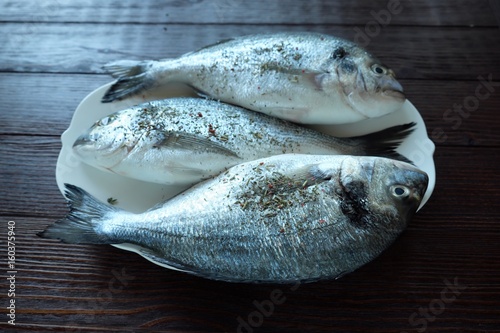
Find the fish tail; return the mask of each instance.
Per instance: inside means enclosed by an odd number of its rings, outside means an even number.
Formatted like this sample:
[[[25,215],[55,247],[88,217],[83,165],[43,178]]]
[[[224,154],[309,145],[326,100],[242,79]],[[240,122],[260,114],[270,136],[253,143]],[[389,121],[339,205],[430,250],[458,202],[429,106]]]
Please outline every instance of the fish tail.
[[[404,140],[406,138],[415,130],[416,123],[413,122],[395,126],[373,133],[353,138],[361,148],[363,155],[385,157],[409,163],[414,164],[411,160],[400,154],[396,150]]]
[[[106,92],[100,102],[107,103],[112,102],[116,100],[120,100],[136,94],[153,87],[155,85],[155,81],[151,74],[150,70],[156,61],[139,61],[123,60],[110,63],[103,66],[104,70],[117,80]]]
[[[36,234],[43,238],[54,239],[58,239],[66,243],[80,244],[105,244],[120,243],[115,241],[103,232],[101,226],[107,219],[108,214],[118,211],[118,209],[101,202],[79,187],[65,183],[66,190],[65,194],[68,200],[70,211],[64,218],[47,227],[44,231]]]

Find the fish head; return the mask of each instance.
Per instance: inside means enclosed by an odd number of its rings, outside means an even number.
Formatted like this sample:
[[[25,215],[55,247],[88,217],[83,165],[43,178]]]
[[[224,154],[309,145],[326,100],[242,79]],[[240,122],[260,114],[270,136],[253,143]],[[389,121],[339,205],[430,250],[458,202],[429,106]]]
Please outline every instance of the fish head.
[[[338,179],[338,187],[336,191],[339,196],[344,214],[350,218],[352,223],[362,228],[371,225],[387,230],[402,231],[418,208],[427,188],[428,182],[428,177],[426,173],[410,164],[386,158],[374,157],[361,157],[357,158],[347,157],[342,162]]]
[[[337,81],[332,83],[332,87],[339,87],[341,95],[343,95],[348,106],[364,118],[372,118],[381,116],[395,111],[401,108],[406,99],[404,94],[402,85],[397,80],[393,70],[384,65],[376,58],[355,44],[346,44],[336,48],[330,57],[330,64],[327,72],[334,73]]]
[[[95,167],[111,170],[116,165],[120,163],[127,156],[137,143],[137,139],[132,132],[129,124],[124,123],[123,119],[128,117],[121,117],[118,112],[102,118],[96,122],[84,133],[77,138],[73,145],[73,151],[86,163]]]
[[[372,178],[372,183],[373,197],[382,199],[380,207],[374,207],[382,211],[389,206],[396,208],[397,214],[402,221],[408,222],[418,209],[427,189],[429,179],[427,174],[420,169],[408,163],[385,158],[376,158],[374,161],[374,172]]]

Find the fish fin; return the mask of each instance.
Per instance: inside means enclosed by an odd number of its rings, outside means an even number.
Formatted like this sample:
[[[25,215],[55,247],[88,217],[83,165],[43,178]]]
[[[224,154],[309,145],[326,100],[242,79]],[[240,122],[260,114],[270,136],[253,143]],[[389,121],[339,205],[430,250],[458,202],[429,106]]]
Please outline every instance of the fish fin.
[[[321,70],[306,70],[302,68],[294,67],[290,67],[284,66],[278,62],[273,61],[262,65],[261,69],[265,70],[269,70],[279,72],[290,76],[289,80],[296,83],[303,82],[309,83],[316,90],[323,91],[322,82],[329,74],[329,72]]]
[[[164,267],[170,269],[187,273],[199,277],[228,282],[251,283],[259,283],[260,281],[250,280],[246,280],[238,278],[234,278],[230,276],[226,275],[219,275],[213,272],[205,270],[199,268],[184,264],[164,258],[161,254],[154,250],[146,248],[140,248],[139,254],[148,260],[156,264]],[[282,281],[270,281],[272,282],[281,283],[285,283]],[[268,281],[261,281],[263,282],[270,282]]]
[[[211,44],[209,44],[191,53],[191,52],[184,55],[184,56],[189,55],[193,53],[196,53],[201,51],[207,49],[224,44],[231,41],[235,40],[235,38],[225,38],[227,39],[223,39]]]
[[[186,266],[169,260],[164,258],[161,254],[154,250],[147,248],[141,247],[141,248],[138,253],[150,261],[170,269],[186,272],[190,273],[194,271],[190,268]]]
[[[222,145],[212,141],[205,136],[202,136],[180,132],[164,132],[163,138],[154,145],[155,148],[160,148],[164,147],[168,148],[183,149],[189,150],[197,152],[208,152],[228,156],[238,157],[238,155],[231,150],[227,148]]]
[[[202,90],[192,85],[188,84],[188,85],[199,97],[211,100],[213,100],[213,98],[209,94]]]
[[[389,158],[409,163],[415,165],[412,161],[397,152],[396,150],[400,145],[415,129],[416,123],[414,122],[404,124],[395,126],[373,133],[361,136],[349,138],[348,140],[353,144],[359,147],[360,155],[377,156]]]
[[[352,271],[352,270],[347,270],[343,271],[333,278],[336,279],[334,280],[340,279]]]
[[[302,189],[325,182],[331,180],[332,174],[320,164],[308,164],[297,169],[290,178],[286,180],[286,189],[291,190],[299,188]],[[277,181],[276,184],[280,184]]]
[[[310,112],[312,110],[308,108],[288,107],[282,107],[266,106],[266,114],[275,118],[279,118],[285,120],[296,123],[301,123],[303,118],[307,116]]]
[[[313,88],[318,91],[324,91],[323,86],[323,82],[326,77],[331,74],[324,72],[306,72],[302,74],[306,80],[306,82],[308,82],[313,85]]]
[[[170,269],[187,273],[195,276],[215,280],[236,283],[247,283],[258,284],[265,283],[282,284],[297,283],[300,281],[295,279],[287,280],[261,280],[237,278],[229,275],[221,275],[195,267],[166,259],[159,253],[157,251],[141,247],[139,254],[148,260],[156,264],[164,267]],[[302,283],[308,283],[318,281],[318,279],[307,279],[299,282]],[[348,273],[343,271],[342,275]],[[339,276],[335,278],[340,278],[340,274]]]
[[[66,189],[65,193],[71,211],[62,219],[49,226],[44,231],[37,234],[39,237],[51,239],[58,239],[66,243],[81,244],[113,244],[112,239],[100,231],[100,225],[105,222],[109,213],[118,211],[118,209],[112,206],[104,204],[79,187],[69,184],[65,184]]]
[[[102,103],[107,103],[123,99],[153,87],[155,83],[154,79],[149,74],[149,70],[155,61],[139,61],[123,60],[110,63],[103,66],[103,69],[117,79],[117,80],[105,93],[101,100]]]

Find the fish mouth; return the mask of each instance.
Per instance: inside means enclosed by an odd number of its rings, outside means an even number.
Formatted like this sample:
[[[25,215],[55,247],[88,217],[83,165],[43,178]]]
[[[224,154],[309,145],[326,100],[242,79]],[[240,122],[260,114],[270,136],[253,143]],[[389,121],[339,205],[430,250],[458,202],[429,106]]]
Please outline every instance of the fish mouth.
[[[415,187],[415,193],[418,197],[419,201],[419,205],[427,190],[429,178],[427,174],[424,172],[420,170],[420,180]]]
[[[85,134],[78,137],[73,144],[73,148],[80,146],[84,146],[89,144],[93,142],[92,141],[88,135]]]
[[[83,134],[77,138],[73,144],[72,148],[80,155],[84,155],[89,153],[94,153],[98,152],[99,154],[107,156],[113,153],[113,150],[106,154],[105,152],[107,148],[111,147],[111,144],[109,144],[105,147],[100,147],[98,150],[96,146],[96,139],[94,135],[88,134]]]
[[[406,97],[403,91],[397,90],[384,90],[383,93],[385,95],[392,98],[403,101],[406,100]]]
[[[399,100],[404,101],[406,98],[402,85],[393,77],[391,76],[385,76],[381,78],[380,78],[378,83],[378,87],[381,91],[383,95]]]

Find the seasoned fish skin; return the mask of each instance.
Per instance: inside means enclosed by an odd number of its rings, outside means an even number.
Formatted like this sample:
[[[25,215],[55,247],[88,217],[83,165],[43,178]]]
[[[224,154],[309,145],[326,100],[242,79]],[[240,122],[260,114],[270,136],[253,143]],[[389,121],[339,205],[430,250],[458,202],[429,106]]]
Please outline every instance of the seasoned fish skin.
[[[400,142],[411,133],[414,123],[397,126],[364,136],[352,138],[339,138],[328,135],[279,119],[231,105],[211,100],[196,98],[174,98],[151,102],[114,113],[99,120],[75,141],[73,150],[84,162],[101,170],[149,182],[165,184],[193,184],[218,174],[228,168],[240,163],[260,158],[289,153],[321,155],[362,155],[387,157],[404,161],[409,161],[395,151]]]
[[[350,123],[391,113],[401,108],[405,100],[401,84],[396,80],[394,72],[369,53],[352,42],[325,34],[304,32],[255,35],[239,37],[221,42],[187,54],[175,59],[165,59],[158,61],[140,61],[122,60],[105,65],[104,69],[118,80],[107,92],[101,101],[108,102],[119,100],[152,88],[174,82],[187,84],[206,96],[294,122],[308,124],[337,124]]]
[[[282,283],[331,279],[352,271],[376,257],[391,244],[404,229],[415,212],[426,190],[428,179],[425,173],[406,163],[383,158],[368,157],[300,155],[291,154],[271,157],[238,165],[217,177],[199,184],[142,214],[132,214],[101,203],[79,188],[68,186],[68,198],[73,208],[66,218],[49,227],[40,236],[47,238],[57,238],[69,243],[87,243],[106,244],[131,243],[142,247],[142,255],[160,264],[207,278],[235,282],[261,282]]]

